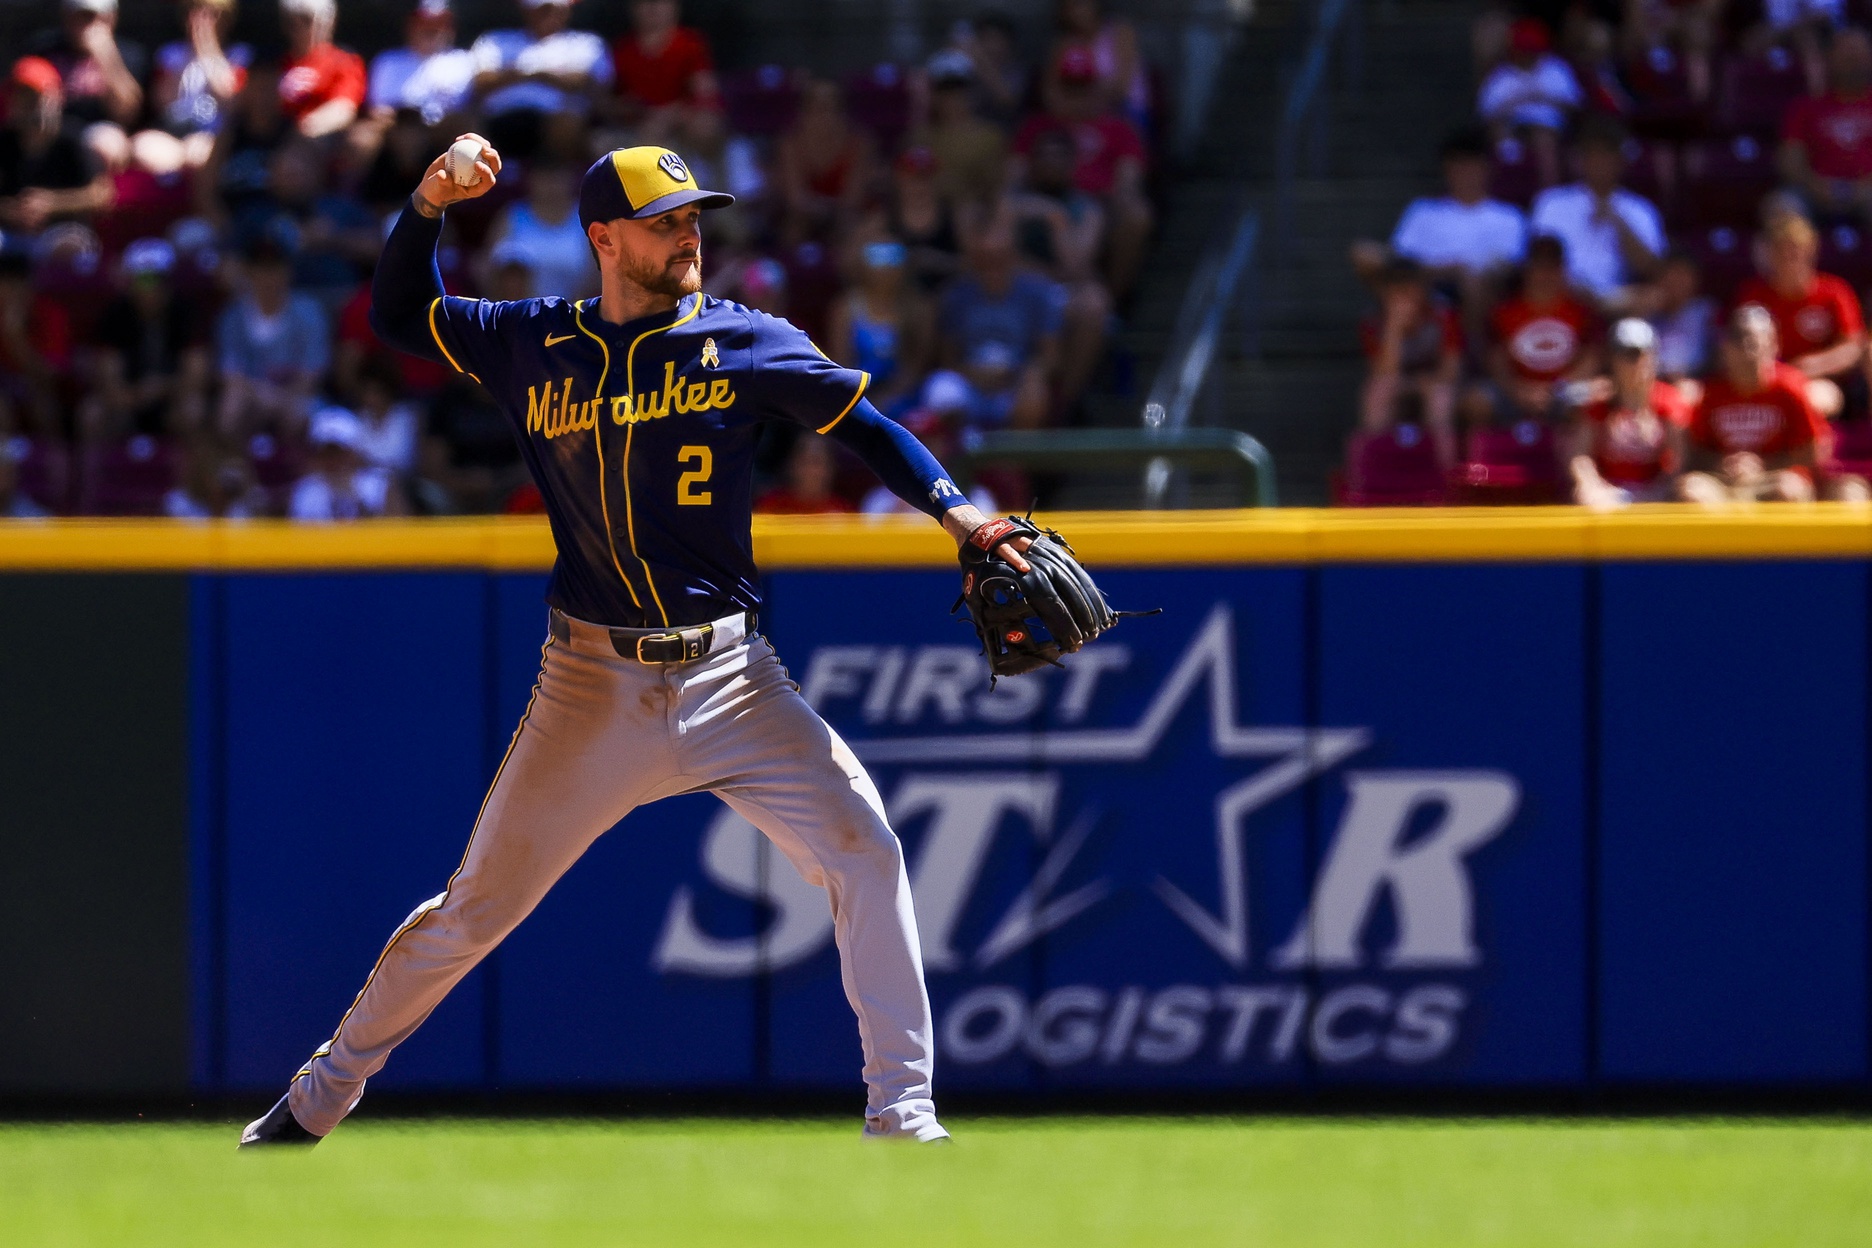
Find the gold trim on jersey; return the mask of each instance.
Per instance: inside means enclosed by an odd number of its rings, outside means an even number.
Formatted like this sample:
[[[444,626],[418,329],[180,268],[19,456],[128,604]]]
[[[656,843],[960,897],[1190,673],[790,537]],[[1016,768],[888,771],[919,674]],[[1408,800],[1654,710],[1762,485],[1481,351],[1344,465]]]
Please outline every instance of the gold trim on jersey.
[[[607,343],[583,324],[582,317],[583,303],[573,303],[576,328],[597,344],[603,354],[604,363],[599,380],[594,391],[594,395],[602,397],[611,362]]]
[[[596,416],[609,370],[610,360],[607,344],[583,325],[581,305],[574,303],[575,325],[598,343],[603,352],[604,366],[592,403],[592,421],[590,427],[593,432],[601,505],[601,518],[614,568],[630,594],[633,604],[639,611],[643,610],[640,598],[623,570],[616,548],[608,510],[601,428]],[[529,387],[529,430],[531,427],[531,411],[532,391]],[[570,377],[566,382],[566,392],[569,397]],[[549,382],[548,387],[549,405],[551,389]]]
[[[828,433],[845,418],[863,396],[869,384],[870,376],[868,372],[860,372],[861,379],[859,387],[849,402],[832,421],[815,431],[822,435]]]
[[[433,339],[449,364],[458,372],[469,376],[478,383],[482,380],[476,375],[464,369],[456,360],[440,337],[436,321],[436,312],[444,297],[436,297],[428,308],[428,323]]]
[[[625,484],[627,535],[632,553],[644,570],[649,588],[665,627],[669,627],[669,618],[656,588],[650,567],[638,551],[635,539],[630,473],[630,458],[636,421],[626,424],[626,442],[621,473]],[[669,331],[697,317],[702,309],[703,295],[696,294],[691,310],[665,326],[649,329],[638,335],[627,348],[626,365],[626,394],[634,394],[634,353],[638,346],[647,338],[655,334]],[[602,460],[599,467],[602,475]]]

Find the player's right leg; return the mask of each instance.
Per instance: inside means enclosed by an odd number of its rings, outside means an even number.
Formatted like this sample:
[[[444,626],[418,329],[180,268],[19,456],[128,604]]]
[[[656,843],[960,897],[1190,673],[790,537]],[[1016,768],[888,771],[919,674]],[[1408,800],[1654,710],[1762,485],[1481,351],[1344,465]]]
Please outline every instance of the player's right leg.
[[[421,905],[397,928],[333,1036],[294,1077],[283,1105],[248,1129],[250,1134],[299,1126],[315,1137],[328,1133],[356,1105],[368,1078],[382,1067],[393,1049],[417,1029],[456,984],[522,920],[591,843],[633,808],[675,787],[675,768],[654,691],[662,689],[658,670],[625,660],[581,635],[548,641],[536,690],[475,822],[465,855],[442,893]]]

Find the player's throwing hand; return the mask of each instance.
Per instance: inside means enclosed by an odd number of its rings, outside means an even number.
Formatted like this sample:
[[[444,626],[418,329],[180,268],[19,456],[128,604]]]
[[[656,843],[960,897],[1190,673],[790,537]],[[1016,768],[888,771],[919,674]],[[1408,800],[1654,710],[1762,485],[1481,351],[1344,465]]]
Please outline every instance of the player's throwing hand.
[[[414,199],[423,216],[437,217],[451,204],[483,196],[494,187],[502,165],[499,153],[484,137],[472,132],[458,136],[450,151],[436,158],[429,166],[415,192]],[[466,154],[463,144],[476,143],[481,149],[472,166],[474,177],[464,180],[456,174],[461,167],[460,156]]]

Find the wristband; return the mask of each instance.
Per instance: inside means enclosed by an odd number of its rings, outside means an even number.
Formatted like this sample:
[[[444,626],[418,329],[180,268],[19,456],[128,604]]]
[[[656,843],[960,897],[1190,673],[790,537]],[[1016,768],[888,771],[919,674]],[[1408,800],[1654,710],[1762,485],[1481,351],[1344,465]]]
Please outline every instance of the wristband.
[[[989,551],[1005,537],[1008,533],[1016,528],[1015,522],[1007,518],[1000,518],[986,522],[980,526],[969,536],[968,541],[983,551]]]

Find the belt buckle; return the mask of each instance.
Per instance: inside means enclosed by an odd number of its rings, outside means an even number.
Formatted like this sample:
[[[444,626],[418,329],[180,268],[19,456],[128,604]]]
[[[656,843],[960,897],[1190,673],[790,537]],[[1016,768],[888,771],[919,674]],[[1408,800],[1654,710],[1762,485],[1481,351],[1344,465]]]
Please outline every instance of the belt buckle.
[[[636,656],[639,662],[654,663],[687,662],[700,658],[708,652],[713,631],[712,624],[706,624],[696,629],[642,636],[636,640]],[[666,648],[674,645],[674,654]]]

